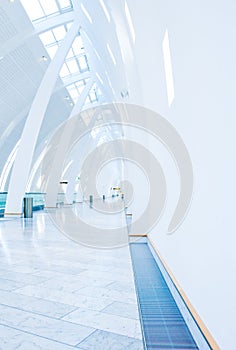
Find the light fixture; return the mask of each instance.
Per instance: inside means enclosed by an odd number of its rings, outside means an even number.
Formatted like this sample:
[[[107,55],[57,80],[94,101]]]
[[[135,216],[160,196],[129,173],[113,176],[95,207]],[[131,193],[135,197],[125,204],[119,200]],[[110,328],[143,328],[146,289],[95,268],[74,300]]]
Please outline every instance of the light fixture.
[[[65,98],[64,99],[68,101],[69,100],[70,100],[69,96],[65,96]]]
[[[43,55],[41,58],[42,61],[47,61],[49,59],[47,57]]]
[[[126,89],[122,89],[120,93],[122,98],[124,98],[129,97],[129,93]]]
[[[5,56],[0,56],[0,60],[2,60],[4,57]]]

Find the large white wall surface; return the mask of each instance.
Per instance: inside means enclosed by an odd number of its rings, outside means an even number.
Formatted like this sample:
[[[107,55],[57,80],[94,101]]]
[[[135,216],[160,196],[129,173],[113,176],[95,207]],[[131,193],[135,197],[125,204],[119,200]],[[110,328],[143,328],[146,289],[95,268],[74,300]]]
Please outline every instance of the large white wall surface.
[[[236,13],[236,3],[232,0],[221,1],[201,0],[194,2],[186,0],[175,1],[146,0],[145,2],[137,0],[129,2],[136,33],[135,55],[141,83],[144,105],[160,113],[170,121],[181,135],[190,153],[194,171],[194,194],[190,210],[184,222],[173,235],[166,235],[165,230],[166,225],[159,225],[152,231],[151,236],[160,252],[206,325],[221,348],[227,350],[235,348],[236,290],[236,236],[235,232],[236,194],[236,165],[235,161],[236,151],[236,107],[235,103],[236,61],[236,47],[235,43],[236,31],[235,17]],[[174,82],[175,98],[171,106],[168,106],[162,44],[166,30],[168,30]],[[167,199],[171,203],[171,193]]]

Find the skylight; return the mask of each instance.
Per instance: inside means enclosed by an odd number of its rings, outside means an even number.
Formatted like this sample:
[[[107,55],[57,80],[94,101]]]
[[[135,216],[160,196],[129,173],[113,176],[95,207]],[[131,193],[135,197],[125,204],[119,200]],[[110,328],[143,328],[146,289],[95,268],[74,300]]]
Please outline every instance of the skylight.
[[[98,88],[96,83],[94,83],[85,101],[85,105],[90,104],[92,104],[99,101],[99,97],[101,96],[101,92],[99,88]]]
[[[47,19],[48,17],[64,13],[65,12],[70,11],[73,9],[72,2],[71,0],[21,0],[21,2],[25,9],[32,22],[38,21],[37,22]]]
[[[55,0],[38,0],[41,5],[42,8],[45,14],[46,15],[50,15],[58,12],[59,10],[59,9]]]
[[[84,53],[84,47],[81,36],[80,35],[76,37],[73,43],[72,47],[74,54],[74,56]]]
[[[76,58],[71,58],[67,60],[66,63],[67,66],[71,75],[72,75],[78,72],[79,70],[79,68],[76,60],[74,59]]]
[[[76,103],[78,99],[78,98],[81,94],[88,80],[89,79],[83,79],[67,86],[67,89],[70,95],[70,96],[74,103]]]
[[[83,90],[89,79],[83,79],[67,86],[67,90],[68,90],[70,96],[74,103],[76,103]],[[101,92],[99,88],[97,87],[96,83],[94,83],[86,99],[85,104],[91,104],[97,102],[98,102],[100,95],[101,97]]]
[[[64,64],[61,70],[60,75],[62,79],[66,77],[77,73],[81,73],[89,71],[89,67],[87,57],[85,53],[83,42],[81,37],[79,32],[73,43],[71,48],[68,53]],[[68,24],[62,25],[41,34],[40,38],[44,45],[51,59],[55,56],[57,50],[66,34],[68,29]]]
[[[54,35],[53,36],[53,31],[47,31],[40,35],[40,38],[41,40],[45,46],[48,46],[56,42],[56,39]]]
[[[84,46],[80,33],[78,33],[67,55],[64,63],[61,69],[60,74],[61,79],[65,81],[68,77],[89,71],[89,66],[87,56],[86,57]],[[62,25],[46,32],[45,32],[39,36],[52,60],[57,50],[66,34],[68,30],[68,24]],[[74,83],[66,86],[68,92],[73,102],[76,103],[83,89],[87,82],[87,79],[81,79]],[[97,100],[97,96],[96,92],[90,92],[92,96],[88,95],[87,103],[92,103]]]
[[[87,58],[85,54],[78,56],[71,56],[71,51],[69,54],[69,57],[67,57],[60,73],[61,78],[64,78],[71,75],[79,73],[83,73],[89,71],[89,68]]]
[[[61,69],[60,74],[61,78],[63,78],[71,74],[70,73],[70,72],[66,64],[63,64],[62,68]]]
[[[60,26],[58,27],[57,27],[53,29],[53,33],[55,37],[58,42],[62,40],[65,36],[66,35],[66,31],[65,26]]]
[[[45,32],[39,35],[39,36],[47,51],[51,59],[54,57],[57,50],[60,45],[61,41],[62,41],[66,34],[68,29],[68,25],[63,25],[56,27],[53,29]]]
[[[65,97],[71,104],[76,103],[88,79],[81,79],[79,74],[90,71],[87,56],[85,52],[84,45],[79,32],[70,49],[62,66],[60,73],[61,78],[67,86],[66,87],[69,96]],[[36,23],[45,20],[49,17],[62,14],[65,12],[73,10],[72,0],[20,0],[32,22]],[[53,59],[62,41],[65,37],[72,23],[71,21],[70,23],[63,24],[46,31],[40,34],[39,37],[43,44],[50,58]],[[96,102],[101,94],[101,92],[95,84],[90,91],[87,98],[86,103],[92,103]],[[81,4],[81,9],[87,17],[92,24],[92,19],[90,15],[83,4]],[[100,0],[101,5],[108,20],[110,21],[110,17],[103,0]],[[68,86],[68,78],[75,77],[74,82]],[[115,65],[114,55],[112,59]],[[110,55],[113,56],[111,51]]]

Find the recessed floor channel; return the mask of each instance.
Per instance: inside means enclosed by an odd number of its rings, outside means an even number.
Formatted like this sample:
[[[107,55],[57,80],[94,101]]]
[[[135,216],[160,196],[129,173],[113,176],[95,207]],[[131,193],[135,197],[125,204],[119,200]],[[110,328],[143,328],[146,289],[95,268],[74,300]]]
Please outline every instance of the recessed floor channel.
[[[156,262],[149,248],[147,243],[131,243],[130,248],[134,271],[135,281],[139,304],[141,320],[143,331],[144,345],[146,350],[156,349],[160,350],[165,349],[198,349],[198,348],[180,311]]]

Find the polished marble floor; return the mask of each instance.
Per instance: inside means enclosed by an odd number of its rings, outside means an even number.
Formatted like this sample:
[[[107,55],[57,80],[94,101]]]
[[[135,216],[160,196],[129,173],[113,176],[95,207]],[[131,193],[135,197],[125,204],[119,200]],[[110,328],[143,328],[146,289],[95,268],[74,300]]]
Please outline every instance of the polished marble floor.
[[[73,242],[64,236],[57,229],[46,212],[34,213],[34,219],[0,219],[0,350],[7,350],[67,350],[71,349],[84,350],[143,350],[142,338],[130,256],[128,247],[105,250],[88,248]],[[115,225],[115,221],[124,219],[123,214],[114,218],[110,217],[109,225]],[[94,213],[91,208],[83,209],[83,216],[87,211],[90,219]]]

